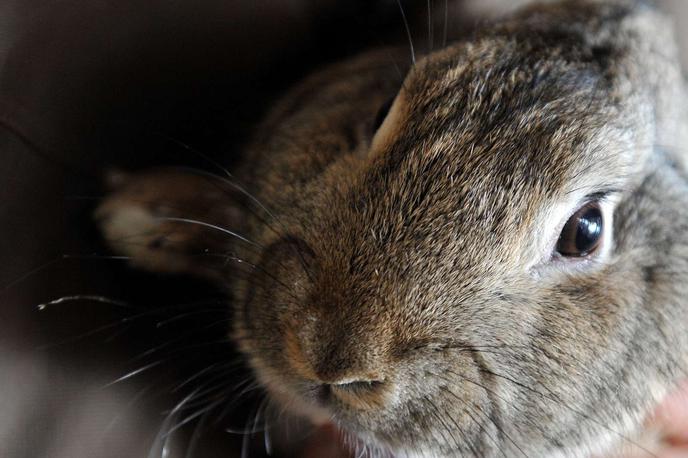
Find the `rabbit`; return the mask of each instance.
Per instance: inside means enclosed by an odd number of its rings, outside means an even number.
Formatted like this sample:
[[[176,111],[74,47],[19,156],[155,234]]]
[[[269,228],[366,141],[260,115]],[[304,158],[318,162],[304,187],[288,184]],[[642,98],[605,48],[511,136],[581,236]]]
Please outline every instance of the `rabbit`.
[[[228,331],[274,404],[317,425],[333,425],[347,442],[383,456],[434,457],[587,457],[627,446],[651,454],[638,440],[643,418],[688,375],[688,104],[670,20],[648,2],[637,0],[581,0],[533,3],[483,26],[472,36],[408,62],[407,48],[372,50],[316,72],[286,94],[258,126],[235,174],[213,174],[171,168],[112,174],[109,193],[94,214],[113,250],[131,258],[132,265],[152,271],[182,273],[211,279],[232,295],[233,319]]]

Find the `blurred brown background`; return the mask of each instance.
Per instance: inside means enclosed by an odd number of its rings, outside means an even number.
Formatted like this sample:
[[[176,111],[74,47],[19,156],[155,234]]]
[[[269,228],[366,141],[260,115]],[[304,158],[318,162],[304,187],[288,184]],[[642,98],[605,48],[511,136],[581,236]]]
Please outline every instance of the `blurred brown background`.
[[[230,167],[253,124],[282,91],[317,66],[372,46],[406,43],[396,0],[205,0],[201,3],[181,0],[1,0],[0,5],[0,457],[160,457],[166,444],[170,457],[185,456],[194,437],[193,421],[170,437],[158,434],[167,418],[174,424],[186,417],[166,415],[187,391],[174,388],[210,365],[234,359],[231,347],[214,343],[223,337],[222,329],[199,336],[198,330],[225,318],[221,311],[193,317],[184,316],[199,299],[215,304],[223,297],[209,286],[188,280],[148,275],[128,269],[121,261],[109,259],[89,216],[101,193],[101,172],[111,165],[133,169],[159,164],[201,167],[216,171],[194,148]],[[216,425],[202,436],[195,457],[229,456],[241,448],[241,436],[229,434]],[[688,63],[688,1],[662,0],[675,17]],[[419,48],[424,35],[426,1],[403,1]],[[240,430],[254,399],[249,398],[228,410],[225,421]],[[474,20],[459,16],[450,18],[451,30],[459,34]],[[112,381],[139,368],[147,370],[111,386]],[[228,385],[245,379],[245,372],[227,374]],[[109,304],[83,295],[112,298],[123,303]],[[40,311],[38,305],[60,298],[67,298]],[[260,446],[250,455],[260,457]]]

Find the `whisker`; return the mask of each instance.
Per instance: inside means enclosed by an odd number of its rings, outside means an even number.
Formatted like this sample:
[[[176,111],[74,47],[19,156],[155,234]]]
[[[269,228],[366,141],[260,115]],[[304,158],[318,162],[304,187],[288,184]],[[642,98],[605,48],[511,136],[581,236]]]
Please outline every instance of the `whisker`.
[[[174,305],[170,306],[170,305],[159,307],[126,317],[120,319],[98,327],[90,331],[55,342],[37,347],[38,350],[45,350],[80,340],[84,338],[88,337],[138,319],[150,315],[174,308],[180,308],[182,309],[215,302],[216,301],[201,301],[199,302],[193,302],[185,304]]]
[[[169,443],[171,439],[171,435],[164,436],[163,430],[167,429],[174,419],[179,410],[190,400],[195,396],[197,389],[184,398],[178,403],[175,406],[167,416],[163,422],[150,450],[148,458],[155,458],[157,454],[155,451],[159,446],[160,450],[160,458],[166,458],[169,456]]]
[[[0,129],[4,130],[21,142],[28,150],[32,154],[36,157],[48,163],[52,166],[56,166],[72,175],[80,177],[90,181],[94,177],[90,171],[78,164],[78,161],[72,162],[59,159],[64,155],[55,153],[55,151],[45,147],[37,142],[29,135],[15,124],[4,116],[0,116]]]
[[[183,387],[198,379],[202,376],[218,368],[227,370],[235,368],[243,362],[239,361],[233,361],[228,363],[224,363],[218,362],[204,368],[195,374],[185,380],[181,383],[174,387],[171,391],[172,393],[180,391]],[[222,374],[226,373],[223,370]]]
[[[13,287],[34,275],[48,268],[61,261],[73,259],[114,260],[128,260],[130,257],[122,256],[116,256],[93,254],[84,255],[80,254],[61,254],[27,271],[19,276],[19,277],[0,287],[0,294],[2,294]]]
[[[263,248],[260,244],[256,243],[237,233],[228,229],[209,223],[197,220],[189,219],[185,218],[171,217],[167,217],[159,216],[155,218],[157,219],[194,224],[213,229],[219,231],[237,238],[251,245],[256,247]]]
[[[248,377],[233,387],[231,393],[233,398],[222,411],[215,420],[215,424],[219,424],[229,413],[232,407],[236,406],[239,401],[242,400],[242,396],[251,392],[256,391],[263,387],[251,377]],[[245,427],[243,430],[230,427],[224,427],[224,431],[231,434],[242,435],[250,433]],[[236,390],[242,387],[244,387],[240,393],[234,394]]]
[[[113,342],[120,337],[125,334],[131,329],[132,325],[125,325],[123,329],[115,331],[106,338],[104,340],[105,343],[108,343]]]
[[[432,52],[434,47],[434,38],[433,36],[434,32],[433,28],[432,7],[432,3],[431,5],[432,0],[426,0],[427,8],[427,15],[428,25],[427,23],[428,31],[428,48],[429,52]]]
[[[200,419],[196,425],[190,439],[189,440],[186,453],[185,454],[185,458],[192,458],[195,450],[202,434],[203,428],[207,418],[210,412],[206,412]]]
[[[448,30],[448,17],[449,13],[448,0],[444,0],[444,12],[443,33],[442,48],[445,48],[447,46]]]
[[[195,316],[203,314],[217,313],[225,308],[219,308],[217,309],[211,309],[195,310],[197,311],[183,313],[167,319],[157,322],[155,326],[158,329],[166,326],[172,323],[191,316]]]
[[[264,415],[264,429],[263,433],[264,437],[264,447],[265,451],[268,456],[272,456],[272,444],[269,429],[267,412],[269,408],[270,402],[270,397],[266,396],[268,407],[266,407],[266,411]]]
[[[75,195],[66,195],[65,197],[64,195],[64,200],[73,201],[78,201],[80,200],[93,201],[101,200],[105,197],[102,195],[97,196]]]
[[[210,412],[216,407],[221,404],[226,400],[222,397],[219,401],[215,401],[206,407],[187,417],[169,429],[165,436],[169,436],[181,428],[185,425],[197,418]]]
[[[280,219],[265,205],[255,196],[246,190],[244,187],[237,183],[235,179],[228,170],[222,168],[228,178],[218,176],[202,170],[186,168],[193,172],[207,177],[219,180],[227,184],[237,190],[267,214],[269,218],[281,227],[283,232],[276,230],[273,225],[266,221],[254,212],[252,212],[257,218],[279,237],[286,235],[286,228]],[[290,244],[291,249],[295,251],[304,270],[310,279],[312,280],[311,274],[304,259],[300,249],[292,244]]]
[[[410,48],[411,58],[413,66],[417,65],[416,64],[416,59],[414,47],[411,33],[407,18],[401,2],[401,0],[396,0],[399,7],[403,22],[406,32]]]
[[[63,254],[62,257],[64,259],[69,259],[92,260],[130,260],[132,257],[121,255],[105,255],[94,253],[90,254]]]
[[[250,443],[250,439],[254,433],[252,431],[243,435],[242,441],[241,458],[248,458]],[[253,412],[253,413],[248,416],[246,424],[246,430],[248,430],[248,427],[251,422],[251,416],[257,415],[258,407]]]
[[[252,269],[256,269],[258,270],[284,288],[287,293],[294,299],[298,301],[299,300],[294,293],[292,287],[286,284],[278,278],[273,275],[261,266],[250,263],[250,262],[232,255],[228,255],[217,253],[204,253],[204,255],[222,257],[234,261],[238,263],[248,265]],[[280,263],[280,267],[281,266],[285,268],[287,267]]]
[[[224,172],[227,176],[231,178],[232,176],[228,169],[223,166],[217,161],[212,158],[206,154],[188,144],[161,131],[154,131],[155,134],[161,136],[166,139],[191,152],[199,156],[215,167]]]
[[[453,375],[465,381],[482,389],[487,393],[489,393],[494,396],[506,403],[511,403],[511,401],[500,394],[496,391],[489,388],[483,384],[472,379],[466,376],[450,370],[447,370],[448,373]],[[524,421],[528,422],[532,426],[539,430],[543,437],[544,438],[549,441],[553,441],[553,438],[547,435],[545,430],[540,426],[529,419],[528,415],[524,415]],[[522,412],[522,409],[515,407],[520,412]]]
[[[296,299],[292,291],[291,287],[287,285],[262,267],[238,256],[232,253],[219,253],[211,252],[207,249],[194,254],[189,254],[190,257],[194,256],[205,257],[218,257],[229,261],[233,261],[241,265],[245,265],[252,269],[259,270],[284,288],[292,297]],[[144,235],[155,233],[154,229],[116,238],[107,239],[108,242],[122,244],[122,241],[129,239],[137,239]],[[147,244],[135,242],[126,242],[126,245],[132,247],[147,247]],[[132,257],[120,256],[112,256],[111,259],[121,259],[128,260]],[[255,254],[259,254],[260,252],[252,248],[245,248]],[[165,237],[175,233],[175,231],[167,231]],[[286,267],[281,261],[277,264],[286,269]],[[176,243],[173,241],[168,241],[168,243]]]
[[[136,376],[155,367],[156,367],[166,361],[164,360],[159,360],[134,370],[118,378],[113,381],[108,383],[102,387],[104,389]]]
[[[46,269],[47,268],[62,260],[64,257],[60,256],[43,263],[38,266],[31,269],[26,272],[17,278],[4,285],[0,288],[0,292],[4,293],[5,292],[14,286],[30,277],[35,274]]]
[[[537,383],[550,393],[550,396],[547,395],[535,389],[517,381],[509,377],[495,372],[488,369],[480,369],[481,371],[493,376],[501,378],[541,397],[564,407],[570,411],[580,416],[584,419],[592,422],[631,444],[638,447],[641,450],[656,458],[658,457],[652,452],[623,434],[598,421],[586,414],[577,410],[565,403],[540,382]]]
[[[475,414],[480,413],[482,416],[493,424],[500,434],[504,435],[516,448],[523,456],[528,457],[525,453],[516,443],[503,429],[496,421],[476,406],[471,407],[471,404],[446,386],[442,389],[463,404],[467,409],[470,408]],[[505,458],[506,456],[505,452],[500,448],[497,440],[489,434],[482,424],[483,423],[479,422],[467,411],[467,412],[474,422],[479,425],[480,429],[486,434],[500,451]],[[431,374],[449,383],[453,382],[441,374],[433,373]]]
[[[260,208],[272,219],[282,225],[276,217],[261,201],[239,184],[234,176],[230,173],[228,169],[204,153],[188,144],[165,133],[157,131],[155,133],[171,141],[185,149],[201,157],[224,173],[226,178],[211,173],[204,170],[186,167],[180,167],[183,169],[190,170],[197,174],[218,179],[227,184],[238,191],[254,203]],[[270,229],[279,234],[270,224],[262,220]]]
[[[266,405],[268,397],[266,395],[260,402],[254,418],[252,431],[254,432],[252,433],[258,432],[258,423],[259,425],[261,415],[263,415],[263,411]]]
[[[37,309],[42,311],[51,306],[69,302],[82,301],[97,302],[124,308],[136,308],[128,303],[120,300],[116,300],[105,296],[97,295],[68,295],[70,296],[65,296],[43,303],[36,305]]]
[[[127,362],[129,364],[139,361],[146,357],[158,352],[163,349],[171,346],[174,344],[185,340],[198,333],[192,331],[192,332],[185,334],[181,337],[169,341],[146,351],[134,357]],[[214,345],[227,345],[231,343],[224,338],[220,340],[214,340],[206,342],[192,344],[178,349],[167,354],[166,360],[170,360],[173,356],[177,356],[193,349],[208,347]],[[208,328],[211,326],[207,326],[203,328]]]
[[[439,431],[446,444],[453,444],[460,449],[460,443],[457,439],[452,433],[450,429],[439,415],[439,410],[429,397],[425,396],[423,398],[426,404],[429,404],[432,408],[427,412],[435,418],[440,426]],[[449,438],[445,434],[445,430],[449,434]],[[476,452],[474,456],[479,456]]]
[[[108,434],[120,420],[126,412],[130,410],[136,402],[140,400],[146,393],[150,391],[155,384],[155,382],[152,382],[146,386],[142,389],[137,392],[112,419],[108,424],[104,430],[103,436],[107,436]]]

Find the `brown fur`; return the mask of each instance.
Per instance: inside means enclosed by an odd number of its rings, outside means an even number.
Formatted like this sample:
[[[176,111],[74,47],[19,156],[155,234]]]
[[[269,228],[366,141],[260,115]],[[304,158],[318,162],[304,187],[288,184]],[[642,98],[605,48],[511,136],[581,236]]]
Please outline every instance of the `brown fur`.
[[[391,60],[400,59],[398,51],[377,51],[324,70],[288,93],[258,130],[238,180],[246,184],[250,199],[228,179],[213,185],[245,200],[209,198],[210,178],[180,174],[134,176],[100,208],[106,233],[123,210],[137,205],[127,188],[162,183],[168,187],[154,201],[188,201],[185,183],[198,190],[192,201],[215,210],[197,211],[198,218],[242,234],[255,245],[228,236],[202,240],[212,252],[228,252],[254,266],[247,277],[232,281],[238,263],[207,263],[203,257],[183,260],[183,270],[214,276],[235,292],[236,312],[232,333],[260,380],[280,401],[319,418],[325,415],[369,442],[408,456],[584,456],[630,440],[642,417],[688,369],[688,288],[687,100],[667,19],[641,1],[565,1],[528,8],[466,40],[429,55],[410,69],[402,84]],[[614,197],[613,247],[603,258],[580,263],[557,262],[540,255],[552,250],[546,228],[557,228],[556,207],[572,213],[581,199],[602,194]],[[142,252],[115,245],[145,267],[160,270],[155,249]],[[375,139],[371,127],[379,105],[399,92]],[[196,234],[193,224],[166,221],[198,246],[197,236],[214,232],[205,227]],[[323,383],[330,385],[327,401],[321,401]]]

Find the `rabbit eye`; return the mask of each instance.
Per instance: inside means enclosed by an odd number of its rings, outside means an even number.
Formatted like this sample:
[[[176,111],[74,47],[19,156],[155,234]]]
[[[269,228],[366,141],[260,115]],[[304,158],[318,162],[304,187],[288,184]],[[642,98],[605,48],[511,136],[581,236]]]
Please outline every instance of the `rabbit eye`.
[[[598,202],[594,202],[585,205],[569,218],[564,227],[560,235],[557,243],[556,250],[560,255],[567,257],[583,257],[595,252],[601,244],[603,236],[603,214]]]
[[[373,132],[376,132],[380,127],[384,121],[387,116],[394,101],[394,96],[382,104],[379,109],[375,117],[373,128]]]

